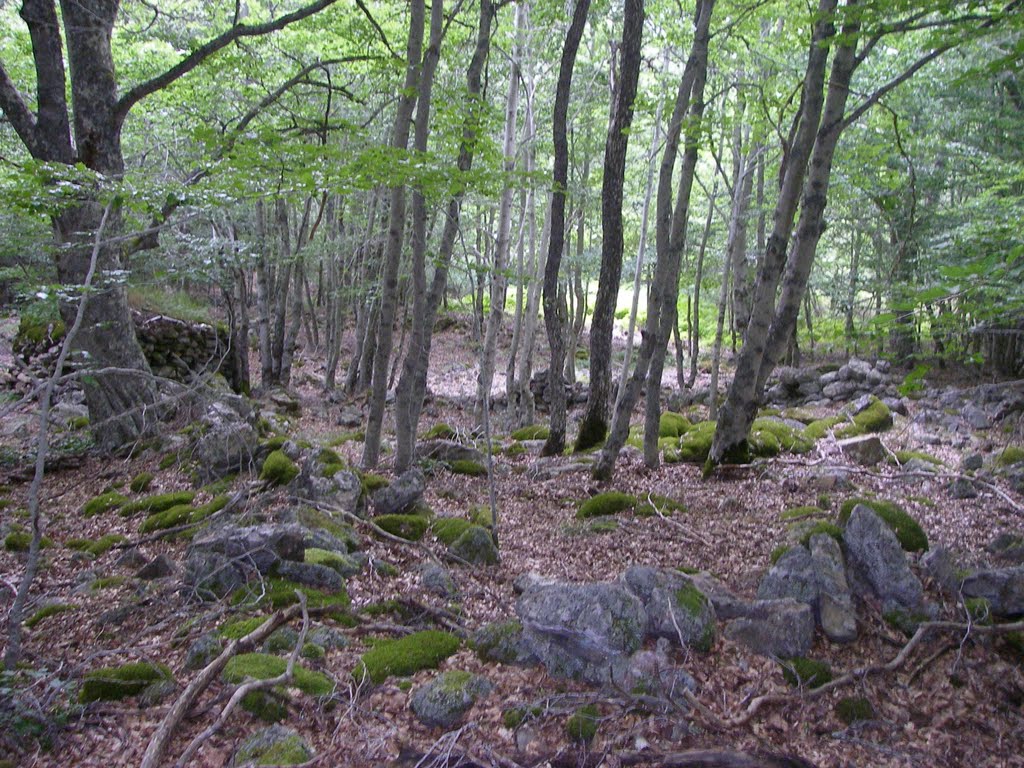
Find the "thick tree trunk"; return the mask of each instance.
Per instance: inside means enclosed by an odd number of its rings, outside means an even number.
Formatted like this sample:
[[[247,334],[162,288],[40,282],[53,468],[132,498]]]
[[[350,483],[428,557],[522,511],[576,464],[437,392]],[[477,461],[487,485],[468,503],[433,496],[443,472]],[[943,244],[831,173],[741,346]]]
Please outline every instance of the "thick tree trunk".
[[[566,430],[566,399],[563,377],[565,351],[564,330],[566,320],[564,303],[559,294],[559,275],[565,236],[565,211],[568,175],[567,117],[573,71],[591,0],[577,0],[571,24],[567,33],[561,57],[553,114],[554,167],[550,222],[550,239],[545,266],[543,289],[544,316],[551,357],[549,368],[548,396],[550,401],[550,433],[541,453],[546,456],[561,454],[565,448]]]

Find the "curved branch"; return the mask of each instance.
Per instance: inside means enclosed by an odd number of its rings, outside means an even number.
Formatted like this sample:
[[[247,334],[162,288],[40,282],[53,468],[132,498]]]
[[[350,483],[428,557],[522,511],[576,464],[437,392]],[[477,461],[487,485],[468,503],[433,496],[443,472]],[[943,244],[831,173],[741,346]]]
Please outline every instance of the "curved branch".
[[[36,117],[28,107],[24,98],[10,77],[2,62],[0,62],[0,109],[10,122],[18,136],[32,155],[35,156],[37,147],[36,132],[37,121]]]

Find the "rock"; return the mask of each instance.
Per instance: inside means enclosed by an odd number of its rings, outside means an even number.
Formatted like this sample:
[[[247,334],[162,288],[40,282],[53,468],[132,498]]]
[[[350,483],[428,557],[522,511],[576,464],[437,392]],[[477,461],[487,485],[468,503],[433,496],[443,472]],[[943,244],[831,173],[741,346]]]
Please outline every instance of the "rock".
[[[429,592],[445,599],[449,599],[457,595],[457,588],[448,570],[438,563],[426,563],[420,569],[419,577],[421,586]]]
[[[257,731],[247,738],[241,745],[231,761],[231,766],[255,765],[297,765],[307,762],[313,758],[314,752],[296,731],[281,725],[276,724]]]
[[[469,461],[481,464],[486,463],[486,458],[482,452],[473,447],[464,445],[456,441],[443,439],[423,441],[416,449],[417,458],[445,462]]]
[[[623,574],[622,581],[629,590],[641,600],[647,615],[646,633],[677,642],[684,647],[707,651],[711,648],[714,638],[716,616],[711,601],[686,575],[676,571],[657,569],[646,566],[633,566]]]
[[[668,654],[670,645],[668,640],[660,638],[653,650],[641,650],[632,655],[625,664],[616,670],[614,683],[620,690],[656,697],[665,697],[680,703],[685,702],[685,691],[695,692],[697,687],[695,680],[683,670],[673,665]]]
[[[973,482],[968,478],[961,477],[952,480],[946,488],[948,494],[951,499],[958,500],[963,500],[977,498],[979,494]]]
[[[874,466],[886,459],[888,452],[878,435],[863,435],[837,441],[838,445],[843,453],[857,463],[863,466]]]
[[[724,633],[727,638],[742,644],[755,653],[774,658],[789,658],[805,656],[810,649],[813,639],[815,624],[813,609],[807,604],[787,598],[779,600],[757,600],[745,606],[743,615],[733,619],[726,624]]]
[[[493,687],[487,679],[462,670],[450,670],[440,674],[427,684],[421,686],[414,691],[410,699],[411,707],[421,722],[428,726],[450,728],[456,726],[467,712],[478,699],[489,694]]]
[[[173,575],[177,570],[177,566],[166,554],[162,553],[144,565],[135,573],[135,577],[144,580],[153,580]]]
[[[207,633],[196,639],[189,647],[186,653],[184,665],[186,669],[193,671],[201,669],[206,666],[222,652],[222,641],[216,634]]]
[[[487,565],[496,565],[499,561],[499,555],[498,550],[490,533],[487,529],[481,526],[473,525],[465,531],[449,546],[448,551],[452,554],[472,564]]]
[[[1024,535],[1020,532],[1008,532],[1004,531],[999,534],[986,546],[986,550],[1001,560],[1017,565],[1024,565]]]
[[[304,556],[304,531],[300,526],[292,524],[278,525],[265,524],[244,528],[226,526],[194,540],[188,551],[184,580],[185,585],[203,597],[222,597],[246,583],[246,571],[252,568],[265,575],[282,560],[301,562]]]
[[[843,535],[849,564],[855,576],[853,585],[859,596],[864,597],[864,587],[882,601],[884,610],[888,611],[894,604],[912,613],[921,611],[923,604],[923,589],[919,580],[911,571],[896,535],[868,506],[858,504],[852,511]]]
[[[961,469],[966,472],[971,472],[979,470],[983,467],[984,463],[983,455],[974,453],[964,456],[961,462]]]
[[[826,636],[835,643],[853,642],[857,636],[856,612],[852,596],[845,574],[845,566],[840,546],[834,538],[826,534],[816,534],[810,538],[810,551],[818,590],[817,611],[818,622]]]
[[[986,599],[993,614],[1004,617],[1012,618],[1024,615],[1024,565],[980,571],[972,574],[963,580],[961,589],[964,596]]]
[[[619,583],[601,583],[578,585],[557,583],[529,587],[518,599],[516,609],[522,623],[524,640],[528,648],[545,666],[552,676],[581,680],[599,684],[609,680],[613,666],[624,661],[640,648],[648,622],[647,615],[640,599]]]
[[[483,661],[507,664],[535,664],[539,661],[532,653],[524,640],[522,623],[516,621],[495,622],[485,625],[475,632],[471,640],[471,645],[478,655]]]
[[[336,420],[337,425],[345,428],[354,429],[361,426],[363,417],[362,412],[358,407],[347,407],[339,410]]]
[[[138,569],[147,564],[147,560],[137,547],[131,547],[124,552],[115,562],[115,567],[132,568]]]
[[[281,387],[276,387],[265,393],[264,398],[277,413],[287,416],[301,416],[301,405],[297,395]]]
[[[202,420],[203,431],[193,447],[193,453],[200,482],[205,484],[232,474],[250,471],[254,465],[254,458],[259,455],[259,436],[254,428],[226,403],[214,402],[208,408]]]
[[[374,511],[375,516],[405,513],[413,508],[422,498],[426,482],[423,472],[417,468],[413,468],[404,473],[386,487],[380,488],[372,494]]]
[[[700,572],[689,576],[690,580],[702,593],[708,597],[715,611],[716,617],[720,620],[726,620],[743,615],[748,603],[732,592],[723,584],[708,572]]]
[[[961,413],[962,418],[969,424],[972,429],[980,430],[989,429],[991,426],[991,419],[984,409],[972,403],[968,403],[963,409]]]
[[[350,642],[348,638],[343,632],[328,626],[320,626],[313,629],[307,636],[307,641],[320,646],[325,649],[342,649],[348,646]]]
[[[327,531],[322,529],[305,529],[304,534],[303,542],[305,550],[312,549],[319,549],[340,554],[348,554],[349,550],[348,544],[334,536]]]
[[[953,594],[959,593],[962,579],[958,575],[958,569],[950,551],[944,547],[936,547],[928,551],[922,558],[921,563],[927,574],[944,590]]]
[[[344,579],[339,571],[333,568],[320,564],[283,560],[277,564],[276,575],[302,585],[326,592],[335,593],[341,590],[344,585]]]
[[[308,501],[315,502],[353,514],[357,513],[363,489],[359,477],[349,470],[341,469],[329,477],[321,476],[322,466],[318,461],[309,461],[293,484],[293,495]]]
[[[903,398],[887,396],[881,398],[882,402],[889,408],[891,412],[904,416],[909,416],[909,411],[906,400]]]
[[[805,547],[798,545],[787,550],[770,569],[760,583],[757,593],[758,600],[766,600],[790,598],[816,607],[818,602],[818,583],[811,554]]]

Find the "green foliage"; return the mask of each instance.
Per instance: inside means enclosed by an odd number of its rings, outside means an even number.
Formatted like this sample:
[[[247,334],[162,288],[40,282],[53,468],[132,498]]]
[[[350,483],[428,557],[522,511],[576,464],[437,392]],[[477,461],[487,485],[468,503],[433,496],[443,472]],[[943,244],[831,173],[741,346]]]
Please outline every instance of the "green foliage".
[[[919,392],[924,389],[924,380],[931,369],[931,365],[924,363],[918,363],[911,372],[906,375],[897,389],[900,395],[906,397]]]
[[[88,671],[83,680],[78,699],[84,703],[117,700],[141,694],[152,685],[172,680],[171,670],[165,665],[146,662],[134,662],[115,667],[104,667]]]
[[[832,537],[838,541],[842,540],[843,528],[831,522],[825,521],[818,521],[803,531],[800,537],[800,543],[806,547],[809,543],[811,538],[816,535],[820,534],[824,534]]]
[[[431,526],[431,531],[438,540],[447,545],[451,544],[469,528],[473,525],[470,521],[463,518],[445,517],[435,519]]]
[[[487,475],[487,468],[483,463],[468,459],[459,459],[445,462],[445,466],[454,474],[477,477]]]
[[[265,458],[259,478],[274,485],[288,485],[299,473],[299,467],[280,450],[274,450]]]
[[[997,457],[995,462],[997,466],[1004,467],[1024,462],[1024,447],[1018,446],[1006,446]]]
[[[395,536],[411,541],[419,541],[425,534],[430,522],[424,517],[419,515],[405,514],[391,514],[374,517],[372,522],[385,531]]]
[[[54,603],[45,606],[37,611],[30,617],[24,621],[24,626],[30,629],[34,628],[47,618],[77,609],[76,605],[64,603]]]
[[[153,472],[142,472],[133,477],[129,484],[130,490],[135,493],[140,493],[144,492],[148,489],[154,478]]]
[[[261,653],[238,654],[230,659],[224,669],[222,676],[226,683],[239,684],[248,679],[264,680],[278,677],[287,670],[287,658]],[[334,691],[335,683],[325,674],[309,670],[297,663],[294,667],[292,685],[305,693],[316,696],[328,696]]]
[[[515,440],[519,441],[536,440],[548,440],[550,433],[550,429],[547,425],[539,424],[535,424],[522,427],[515,430],[511,433],[510,437]]]
[[[199,299],[186,291],[171,289],[164,286],[147,283],[132,285],[128,290],[129,305],[133,308],[186,321],[195,324],[211,324],[213,320],[213,310],[209,303]]]
[[[448,424],[443,422],[434,425],[425,433],[421,437],[422,440],[431,440],[438,439],[453,440],[457,438],[457,432]]]
[[[666,411],[661,414],[659,424],[659,438],[672,437],[679,438],[687,432],[692,426],[691,422],[684,416],[675,412]]]
[[[631,509],[637,504],[637,497],[617,491],[611,491],[598,494],[581,502],[578,506],[576,514],[577,519],[583,519],[614,514]]]
[[[115,546],[127,540],[123,535],[117,534],[107,534],[96,540],[85,538],[73,538],[65,540],[64,545],[70,549],[85,552],[95,557],[100,557]]]
[[[85,517],[90,517],[107,512],[120,507],[129,501],[125,496],[115,491],[108,491],[90,499],[81,507],[81,514]]]
[[[4,547],[7,551],[14,552],[27,552],[30,547],[32,536],[28,531],[20,530],[13,530],[4,538]],[[47,536],[43,536],[40,541],[40,548],[50,548],[53,544],[53,540]]]
[[[362,655],[352,675],[358,680],[365,678],[378,685],[391,675],[406,676],[423,669],[436,668],[442,661],[455,653],[460,647],[460,640],[452,634],[434,630],[426,630],[395,640],[379,641],[368,651]]]
[[[600,715],[596,706],[591,704],[579,708],[566,722],[566,733],[571,740],[578,743],[587,744],[591,743],[596,735]]]
[[[854,497],[845,501],[841,507],[838,519],[840,525],[845,526],[855,506],[862,504],[870,508],[893,530],[903,549],[911,552],[918,551],[923,552],[928,550],[928,541],[927,536],[917,521],[898,505],[892,502],[875,499],[858,498]]]
[[[189,504],[176,506],[149,516],[140,524],[139,529],[140,533],[150,533],[157,530],[162,530],[182,525],[188,522],[193,509]]]
[[[851,725],[856,722],[867,721],[874,719],[875,713],[871,702],[867,699],[863,697],[844,697],[837,702],[835,706],[835,713],[840,720],[847,725]]]
[[[148,496],[122,504],[119,511],[120,515],[126,517],[139,512],[155,513],[162,512],[180,506],[190,505],[195,498],[195,491],[176,491]]]
[[[826,662],[802,657],[797,657],[781,661],[784,679],[792,686],[805,686],[812,689],[822,686],[832,680],[831,666]]]

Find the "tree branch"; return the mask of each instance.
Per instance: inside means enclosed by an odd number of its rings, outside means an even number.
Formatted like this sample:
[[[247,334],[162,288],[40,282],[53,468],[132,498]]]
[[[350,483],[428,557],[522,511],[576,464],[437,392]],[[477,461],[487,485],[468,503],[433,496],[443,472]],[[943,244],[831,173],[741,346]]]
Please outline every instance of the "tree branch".
[[[222,34],[202,45],[178,63],[163,73],[130,89],[119,100],[115,109],[115,121],[120,125],[132,107],[144,98],[166,87],[195,68],[205,60],[231,43],[240,39],[267,35],[313,15],[335,3],[338,0],[314,0],[316,1],[298,10],[262,24],[253,25],[239,24],[234,25]]]
[[[401,57],[395,52],[382,28],[362,0],[355,0],[357,6],[376,31],[382,42],[394,59],[401,60]]]
[[[37,119],[28,107],[24,98],[10,77],[2,62],[0,62],[0,108],[11,124],[18,136],[32,155],[36,156],[37,146],[36,133]]]

